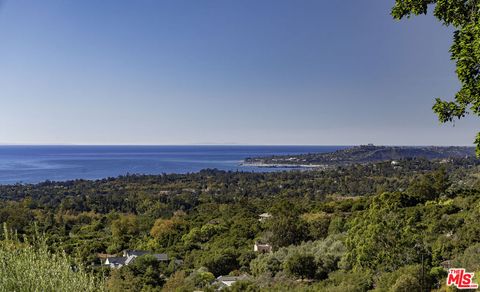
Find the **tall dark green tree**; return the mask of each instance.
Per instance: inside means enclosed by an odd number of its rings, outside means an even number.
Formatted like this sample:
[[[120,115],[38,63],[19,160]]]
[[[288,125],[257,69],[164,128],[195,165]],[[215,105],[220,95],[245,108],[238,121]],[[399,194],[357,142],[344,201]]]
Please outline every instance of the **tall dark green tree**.
[[[312,279],[315,277],[317,266],[317,264],[313,255],[296,253],[286,261],[285,266],[286,270],[291,274],[298,277],[310,279]]]
[[[271,238],[271,243],[275,249],[293,244],[297,244],[307,239],[307,225],[300,217],[301,211],[292,203],[286,200],[281,200],[274,206],[272,211],[274,218],[269,221],[269,229],[272,233]]]
[[[447,101],[437,98],[433,108],[441,123],[450,122],[459,119],[470,113],[479,116],[480,114],[480,1],[476,0],[397,0],[390,14],[396,19],[408,18],[414,15],[426,14],[429,8],[433,8],[433,15],[445,25],[455,27],[453,43],[450,49],[451,58],[456,64],[456,73],[461,83],[461,87],[454,97],[454,101]],[[480,156],[480,133],[478,133],[475,140],[477,148],[477,156]]]

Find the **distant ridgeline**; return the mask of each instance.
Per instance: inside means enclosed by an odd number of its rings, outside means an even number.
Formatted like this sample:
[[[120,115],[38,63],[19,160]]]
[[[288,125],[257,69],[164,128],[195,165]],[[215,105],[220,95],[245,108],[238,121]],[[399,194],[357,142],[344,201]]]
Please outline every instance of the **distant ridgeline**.
[[[375,146],[370,144],[366,145],[357,146],[329,153],[312,153],[296,155],[248,158],[244,160],[244,165],[253,165],[263,167],[315,167],[344,165],[358,163],[378,162],[392,160],[397,160],[409,158],[442,159],[451,158],[468,157],[476,155],[474,147],[449,146],[450,147],[432,146]]]

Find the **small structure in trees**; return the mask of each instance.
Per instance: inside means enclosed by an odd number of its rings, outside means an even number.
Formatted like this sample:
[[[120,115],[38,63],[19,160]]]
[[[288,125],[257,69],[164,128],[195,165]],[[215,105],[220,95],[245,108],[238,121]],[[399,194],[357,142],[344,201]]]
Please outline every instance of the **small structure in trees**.
[[[272,246],[269,244],[262,244],[255,242],[254,246],[254,250],[255,252],[264,253],[271,253],[272,251]]]
[[[272,216],[270,213],[263,213],[258,216],[261,218],[257,219],[261,222],[263,222],[273,217]]]
[[[249,276],[245,274],[244,275],[236,276],[220,276],[216,279],[215,284],[221,289],[228,287],[229,287],[238,281],[248,279]]]
[[[123,267],[126,263],[127,258],[125,257],[108,257],[103,264],[109,266],[110,268],[115,269]]]
[[[123,256],[121,257],[107,257],[104,263],[104,265],[106,265],[114,269],[120,268],[124,266],[128,265],[134,262],[136,258],[145,255],[151,255],[159,261],[162,262],[168,262],[169,258],[167,254],[155,254],[148,251],[138,250],[124,250],[123,252]]]

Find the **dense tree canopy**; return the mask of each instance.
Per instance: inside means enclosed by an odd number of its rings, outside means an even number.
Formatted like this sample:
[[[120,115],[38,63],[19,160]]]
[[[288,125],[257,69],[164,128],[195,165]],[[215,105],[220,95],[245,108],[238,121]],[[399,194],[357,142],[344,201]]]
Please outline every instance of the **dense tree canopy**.
[[[392,10],[392,16],[397,19],[400,19],[414,15],[426,14],[430,6],[434,5],[433,12],[434,16],[440,20],[444,25],[451,25],[456,29],[454,33],[453,43],[450,49],[451,58],[456,64],[456,72],[462,87],[456,94],[453,101],[447,101],[437,98],[433,109],[442,123],[451,122],[456,119],[462,118],[469,113],[480,115],[480,1],[474,0],[397,0]],[[480,133],[478,133],[475,142],[477,146],[477,155],[480,155]]]
[[[445,285],[446,272],[441,263],[448,261],[480,274],[480,262],[476,256],[480,246],[480,160],[473,158],[457,158],[446,160],[407,159],[369,164],[344,166],[319,170],[264,173],[229,172],[208,169],[199,173],[150,176],[134,175],[94,181],[47,182],[35,185],[0,185],[0,220],[20,235],[16,249],[34,239],[37,229],[46,237],[49,258],[52,254],[68,254],[62,269],[66,276],[90,280],[95,287],[100,285],[109,291],[212,291],[220,285],[215,278],[219,276],[248,276],[223,291],[365,291],[371,289],[378,291],[417,291],[421,282],[428,289]],[[168,254],[168,261],[159,262],[151,255],[146,254],[120,269],[108,269],[100,263],[109,255],[122,256],[122,249],[135,249]],[[12,267],[18,267],[19,274],[28,263],[14,256],[20,251],[6,250],[13,257],[4,268],[6,276]],[[264,252],[254,250],[254,243],[269,244],[273,250]],[[8,232],[0,230],[0,250],[3,243],[9,243]],[[38,272],[49,276],[51,263],[46,263]],[[79,260],[71,272],[69,261],[74,258]],[[32,245],[32,259],[40,251]],[[262,213],[268,213],[272,216],[261,221]],[[417,272],[423,263],[424,274]]]

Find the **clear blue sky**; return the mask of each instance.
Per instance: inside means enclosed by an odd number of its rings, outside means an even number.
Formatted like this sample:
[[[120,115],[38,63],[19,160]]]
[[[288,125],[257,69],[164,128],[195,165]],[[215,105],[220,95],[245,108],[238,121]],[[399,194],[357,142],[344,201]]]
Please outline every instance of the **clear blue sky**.
[[[0,143],[41,144],[196,144],[212,143],[265,144],[374,144],[471,145],[479,122],[473,119],[457,122],[455,126],[439,124],[431,109],[435,97],[451,97],[459,87],[448,52],[453,30],[442,26],[431,16],[415,18],[399,22],[392,20],[389,13],[394,0],[348,0],[344,1],[296,0],[134,0],[71,1],[57,0],[5,0],[0,7]]]

